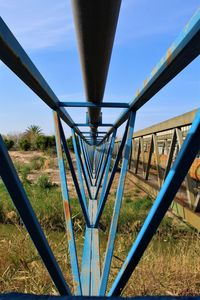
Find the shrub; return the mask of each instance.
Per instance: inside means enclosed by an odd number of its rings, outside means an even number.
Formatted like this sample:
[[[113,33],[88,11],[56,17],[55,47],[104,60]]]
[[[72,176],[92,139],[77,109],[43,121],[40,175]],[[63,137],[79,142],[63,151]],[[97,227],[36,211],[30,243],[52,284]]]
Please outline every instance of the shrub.
[[[14,141],[12,139],[4,138],[4,142],[8,150],[11,150],[12,149],[14,145]]]
[[[26,138],[22,137],[20,140],[19,145],[20,145],[20,149],[24,151],[27,151],[31,149],[31,144]]]
[[[35,148],[43,151],[47,149],[47,137],[42,135],[38,135],[35,142]]]
[[[54,147],[52,148],[47,148],[45,151],[45,155],[52,157],[55,157],[56,152],[56,148]]]
[[[72,136],[69,136],[71,137],[67,139],[67,144],[70,151],[74,152],[73,141],[72,140]]]
[[[28,179],[28,175],[29,175],[31,169],[29,165],[28,164],[24,164],[24,166],[23,164],[19,171],[21,175],[22,182],[25,183],[29,183]]]
[[[31,160],[30,164],[30,168],[33,170],[39,170],[43,167],[45,159],[44,157],[36,156],[34,156]]]
[[[38,187],[42,189],[48,189],[54,186],[52,182],[50,180],[48,175],[41,175],[38,179],[36,184],[37,184]]]
[[[47,136],[48,142],[48,148],[55,148],[56,147],[55,136],[54,135],[52,136]]]
[[[55,137],[53,136],[49,136],[39,135],[36,140],[35,147],[37,149],[44,151],[50,148],[54,148],[55,150]]]

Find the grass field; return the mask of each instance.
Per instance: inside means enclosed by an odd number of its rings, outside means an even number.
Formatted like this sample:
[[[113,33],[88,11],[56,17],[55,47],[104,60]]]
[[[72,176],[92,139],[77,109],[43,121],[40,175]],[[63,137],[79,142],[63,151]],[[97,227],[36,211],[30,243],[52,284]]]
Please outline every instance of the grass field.
[[[131,278],[124,291],[124,295],[195,295],[200,293],[200,266],[199,262],[200,250],[200,238],[197,232],[169,214],[163,221],[145,254]],[[50,279],[24,227],[20,221],[19,217],[2,182],[0,184],[0,292],[16,291],[21,292],[56,294],[57,292]],[[70,286],[72,282],[71,277],[70,266],[62,205],[62,199],[59,186],[54,185],[47,175],[43,175],[30,182],[27,177],[33,170],[42,168],[44,162],[38,167],[39,163],[23,164],[17,167],[32,205],[63,272]],[[152,204],[152,199],[142,193],[126,179],[127,188],[124,197],[120,217],[109,283],[110,287],[138,232]],[[84,239],[84,222],[78,201],[74,193],[70,191],[73,222],[76,234],[76,240],[79,260],[81,264],[81,256]],[[114,187],[111,192],[102,217],[100,227],[100,250],[103,258],[105,251],[115,196]]]

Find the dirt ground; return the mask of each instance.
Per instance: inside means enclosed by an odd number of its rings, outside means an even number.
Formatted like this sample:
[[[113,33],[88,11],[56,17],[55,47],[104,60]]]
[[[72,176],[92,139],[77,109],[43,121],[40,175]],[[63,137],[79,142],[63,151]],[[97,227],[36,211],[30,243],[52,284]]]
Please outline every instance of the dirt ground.
[[[44,163],[41,169],[37,170],[31,170],[29,176],[28,174],[28,179],[32,182],[36,182],[38,178],[42,175],[48,175],[51,181],[57,185],[60,185],[60,178],[59,174],[57,158],[55,155],[50,157],[50,156],[40,151],[10,151],[10,155],[14,162],[15,163],[27,165],[30,164],[33,158],[44,158]],[[138,197],[143,197],[147,194],[140,189],[133,183],[132,178],[133,176],[129,173],[127,173],[124,192],[124,196],[134,195]],[[68,188],[70,192],[75,193],[75,189],[71,174],[69,170],[66,170],[67,178]],[[120,172],[117,172],[111,189],[111,193],[115,193],[118,185]],[[76,165],[75,154],[71,153],[72,160],[76,170]]]

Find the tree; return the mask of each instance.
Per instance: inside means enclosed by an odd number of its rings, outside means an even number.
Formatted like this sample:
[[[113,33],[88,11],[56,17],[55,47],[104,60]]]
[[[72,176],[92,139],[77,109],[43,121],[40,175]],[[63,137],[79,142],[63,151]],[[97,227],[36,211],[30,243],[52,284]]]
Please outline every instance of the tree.
[[[67,144],[70,151],[74,152],[73,141],[72,140],[72,136],[70,136],[67,140]]]
[[[29,126],[26,130],[24,134],[24,138],[28,140],[31,145],[31,149],[34,150],[38,149],[37,148],[37,144],[36,143],[39,136],[43,136],[42,129],[37,125],[32,125],[30,126]]]
[[[26,138],[22,137],[20,140],[19,145],[21,150],[26,151],[30,150],[31,146],[31,144]]]
[[[25,132],[25,135],[36,136],[41,135],[42,133],[42,129],[37,125],[32,125],[28,127]]]
[[[37,149],[39,149],[43,151],[51,148],[51,149],[55,148],[55,138],[56,137],[52,136],[39,135],[36,140],[36,145]]]
[[[13,140],[8,138],[4,138],[4,143],[5,143],[8,150],[10,150],[14,145],[14,141]]]

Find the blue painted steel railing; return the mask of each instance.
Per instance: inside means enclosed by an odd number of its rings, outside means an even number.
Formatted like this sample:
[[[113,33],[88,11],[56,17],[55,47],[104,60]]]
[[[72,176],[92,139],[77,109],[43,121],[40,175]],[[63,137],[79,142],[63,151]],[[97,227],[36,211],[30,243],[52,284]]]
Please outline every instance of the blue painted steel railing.
[[[104,296],[107,290],[107,286],[121,205],[122,201],[125,180],[131,148],[131,141],[134,130],[135,119],[137,110],[153,97],[157,92],[171,80],[200,54],[200,10],[198,10],[178,38],[169,49],[166,55],[154,69],[148,79],[144,81],[143,89],[137,91],[135,98],[129,105],[124,103],[82,103],[60,102],[1,18],[0,21],[0,59],[53,110],[58,161],[65,218],[73,282],[74,295]],[[200,148],[200,109],[196,116],[173,166],[169,172],[148,216],[110,290],[107,296],[120,295],[162,220]],[[61,295],[70,295],[71,292],[66,282],[34,213],[28,198],[11,160],[2,138],[0,138],[0,175],[52,279]],[[91,126],[91,123],[79,124],[74,123],[64,108],[73,106],[94,108],[109,107],[122,107],[126,109],[115,124],[98,124],[98,126],[112,126],[108,132],[93,132],[93,134],[79,130],[78,126]],[[64,155],[66,156],[86,225],[81,269],[78,262],[76,246],[74,235],[67,181],[67,177],[64,162]],[[105,257],[102,270],[100,264],[99,224],[120,160],[122,160],[119,182],[114,207]],[[61,123],[61,119],[71,128],[76,164],[76,171],[67,145],[64,131]],[[126,125],[119,149],[113,166],[110,172],[112,154],[118,127],[126,121]]]

